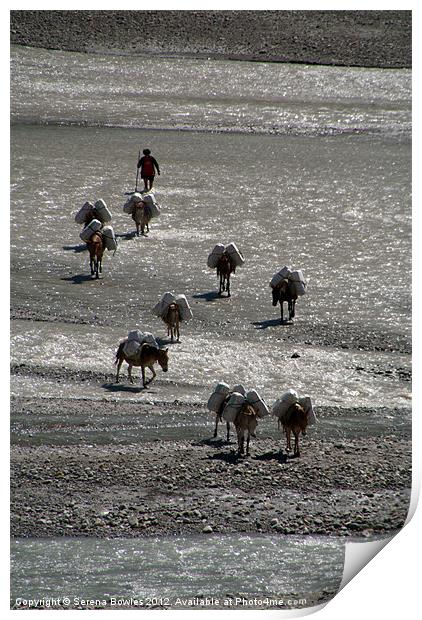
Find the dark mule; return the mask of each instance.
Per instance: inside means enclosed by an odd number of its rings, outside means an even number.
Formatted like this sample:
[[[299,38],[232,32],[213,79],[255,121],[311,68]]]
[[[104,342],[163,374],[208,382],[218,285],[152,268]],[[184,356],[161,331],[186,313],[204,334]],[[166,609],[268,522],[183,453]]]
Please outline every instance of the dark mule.
[[[279,422],[279,424],[282,424],[286,435],[286,443],[287,441],[286,450],[287,452],[291,451],[291,433],[293,433],[295,439],[294,448],[294,457],[300,457],[299,440],[300,432],[304,435],[306,434],[306,430],[308,423],[308,418],[307,414],[303,408],[299,403],[294,403],[289,408]]]
[[[90,265],[91,275],[95,275],[98,280],[99,275],[102,271],[102,259],[104,251],[104,244],[102,236],[100,232],[95,232],[91,237],[87,243],[87,247],[89,252],[90,258]]]
[[[133,366],[141,367],[143,388],[146,388],[148,383],[150,383],[156,377],[156,373],[154,369],[154,364],[158,362],[164,372],[167,372],[168,368],[168,349],[160,349],[154,346],[144,343],[140,346],[135,355],[128,358],[123,351],[126,340],[121,342],[116,353],[115,364],[117,364],[116,383],[119,383],[119,372],[123,361],[126,361],[128,365],[128,376],[131,383],[134,383],[131,372]],[[146,382],[145,369],[148,367],[152,373],[152,377]]]
[[[227,252],[223,252],[219,258],[216,266],[217,276],[219,276],[219,296],[221,296],[223,292],[227,292],[227,296],[230,297],[230,275],[235,272],[235,266],[229,256]]]
[[[284,322],[283,309],[283,303],[287,301],[288,309],[288,320],[291,322],[295,315],[295,306],[297,298],[294,284],[287,279],[283,279],[278,285],[272,288],[272,305],[276,306],[279,302],[281,311],[281,324],[285,323]]]

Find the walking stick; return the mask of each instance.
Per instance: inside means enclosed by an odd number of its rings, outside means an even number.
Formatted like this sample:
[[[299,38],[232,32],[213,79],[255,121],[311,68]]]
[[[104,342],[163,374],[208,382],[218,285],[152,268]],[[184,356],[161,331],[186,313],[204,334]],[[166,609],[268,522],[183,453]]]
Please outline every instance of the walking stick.
[[[138,184],[139,168],[140,167],[137,167],[136,182],[135,188],[135,192],[139,191],[138,190],[137,186]],[[140,152],[142,152],[139,150],[138,160],[137,163],[139,163],[140,156]]]

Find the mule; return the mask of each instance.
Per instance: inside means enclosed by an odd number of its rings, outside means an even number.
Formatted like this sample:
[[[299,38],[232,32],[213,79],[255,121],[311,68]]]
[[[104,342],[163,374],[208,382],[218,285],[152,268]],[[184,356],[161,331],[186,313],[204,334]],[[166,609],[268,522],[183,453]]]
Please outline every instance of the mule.
[[[279,303],[281,312],[281,318],[280,323],[284,324],[283,304],[287,301],[288,311],[288,320],[291,321],[295,316],[295,308],[297,297],[297,295],[295,291],[294,284],[287,279],[283,279],[278,285],[272,288],[272,305],[275,306]]]
[[[246,435],[246,456],[250,455],[249,449],[250,437],[256,437],[255,432],[257,425],[257,416],[255,411],[252,406],[246,403],[236,416],[234,423],[236,430],[238,442],[238,454],[242,456],[245,452],[244,446],[245,442],[245,433]]]
[[[180,309],[177,303],[171,303],[168,308],[166,313],[163,317],[163,319],[167,325],[167,335],[171,337],[171,342],[173,342],[175,337],[177,338],[176,342],[180,342]]]
[[[102,236],[100,232],[95,232],[86,244],[89,252],[90,258],[90,268],[92,277],[94,275],[98,280],[99,275],[102,271],[102,259],[104,251],[104,244]]]
[[[116,383],[119,383],[119,374],[121,366],[124,360],[128,365],[128,376],[131,383],[134,383],[131,372],[133,366],[141,367],[142,375],[142,383],[144,388],[147,388],[147,385],[152,382],[156,375],[153,364],[158,363],[164,372],[168,372],[168,349],[160,349],[147,343],[143,343],[139,348],[134,356],[127,357],[123,351],[126,340],[121,342],[116,353],[115,364],[117,364]],[[145,372],[147,367],[152,372],[152,376],[147,382]]]
[[[223,252],[219,258],[216,267],[217,275],[219,278],[219,291],[218,295],[221,296],[223,292],[227,292],[227,297],[231,297],[230,288],[230,279],[231,273],[235,273],[235,267],[229,256],[227,252]]]
[[[140,234],[140,230],[142,236],[146,236],[146,232],[149,232],[149,223],[151,219],[151,211],[147,204],[141,201],[136,203],[133,210],[132,218],[135,222],[136,226],[136,234],[139,238]]]
[[[294,403],[288,409],[281,420],[278,423],[283,425],[284,430],[286,437],[286,451],[291,452],[291,433],[293,433],[295,439],[294,448],[294,457],[300,457],[299,438],[301,432],[305,436],[308,423],[308,417],[303,407],[298,403]]]

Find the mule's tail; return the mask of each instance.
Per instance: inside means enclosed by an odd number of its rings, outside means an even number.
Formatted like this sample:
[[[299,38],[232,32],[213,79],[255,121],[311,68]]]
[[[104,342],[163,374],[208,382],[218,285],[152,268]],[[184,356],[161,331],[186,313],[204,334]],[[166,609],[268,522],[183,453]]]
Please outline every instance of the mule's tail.
[[[123,346],[124,348],[125,341],[122,341],[119,345],[119,346],[116,352],[116,357],[114,362],[115,366],[118,362],[120,358],[123,351]]]

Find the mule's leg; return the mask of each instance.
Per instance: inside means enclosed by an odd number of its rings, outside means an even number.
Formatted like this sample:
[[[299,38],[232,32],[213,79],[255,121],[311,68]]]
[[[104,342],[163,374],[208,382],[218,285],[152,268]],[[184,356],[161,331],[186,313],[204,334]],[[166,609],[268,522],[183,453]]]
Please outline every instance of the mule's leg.
[[[119,374],[121,366],[124,360],[123,361],[123,357],[119,358],[117,367],[116,378],[116,383],[120,382],[119,381]]]
[[[139,238],[140,234],[140,225],[137,221],[136,223],[136,234]]]
[[[299,457],[300,457],[299,442],[299,432],[292,431],[294,432],[295,443],[294,446],[294,456]]]
[[[238,454],[240,455],[244,454],[244,432],[242,429],[238,428],[237,427],[238,447]]]
[[[295,316],[295,308],[296,300],[292,300],[291,303],[290,319],[292,320]]]
[[[152,377],[147,381],[147,383],[151,383],[155,378],[156,376],[156,372],[155,372],[153,364],[152,364],[148,366],[148,367],[152,373]]]
[[[228,422],[226,422],[227,438],[227,442],[229,442],[230,438],[230,423]]]
[[[216,438],[217,436],[217,434],[218,424],[220,420],[218,412],[216,415],[216,421],[215,426],[214,433],[213,437]]]
[[[147,388],[147,385],[145,371],[145,366],[141,366],[142,375],[142,379],[143,387],[146,388]]]
[[[246,450],[246,456],[249,456],[250,454],[249,450],[250,438],[250,432],[248,429],[247,433],[247,437]]]
[[[230,297],[231,296],[230,289],[230,273],[227,277],[226,284],[226,288],[228,295],[226,296]]]
[[[93,275],[95,274],[94,265],[94,257],[92,256],[90,256],[90,267],[91,275]]]
[[[95,260],[95,275],[96,279],[99,279],[99,263],[98,256]]]
[[[176,330],[177,342],[180,342],[180,332],[179,325],[177,322],[176,326]]]
[[[223,277],[221,273],[220,272],[219,289],[219,296],[221,296],[223,288]]]
[[[132,367],[132,366],[130,363],[128,366],[128,375],[130,382],[131,383],[133,384],[134,383],[133,378],[131,373]]]
[[[281,319],[280,322],[282,324],[284,323],[283,308],[283,302],[280,300]]]
[[[288,428],[285,429],[286,437],[286,451],[289,452],[291,451],[291,442],[290,444],[291,436],[291,430]]]

